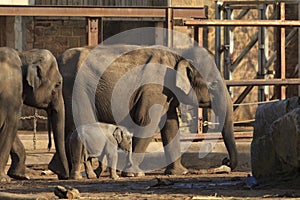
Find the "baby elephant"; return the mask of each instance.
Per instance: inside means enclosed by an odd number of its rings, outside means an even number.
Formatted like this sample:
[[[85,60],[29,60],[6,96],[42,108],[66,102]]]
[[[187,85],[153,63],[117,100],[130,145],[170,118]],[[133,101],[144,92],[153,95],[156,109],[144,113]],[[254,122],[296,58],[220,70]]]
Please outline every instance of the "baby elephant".
[[[102,171],[103,166],[100,162],[103,163],[103,159],[106,155],[107,159],[107,164],[109,168],[110,172],[110,177],[114,179],[118,179],[119,177],[116,172],[117,163],[118,157],[118,147],[126,152],[126,159],[127,163],[132,163],[131,157],[132,147],[132,135],[126,128],[110,124],[97,122],[92,124],[82,126],[72,133],[70,147],[71,151],[72,167],[70,177],[72,179],[78,179],[82,178],[80,171],[82,163],[85,162],[85,168],[88,178],[94,178],[92,174],[93,172],[90,161],[87,159],[90,157],[97,157],[99,160],[99,168],[96,171],[97,176],[99,177]]]

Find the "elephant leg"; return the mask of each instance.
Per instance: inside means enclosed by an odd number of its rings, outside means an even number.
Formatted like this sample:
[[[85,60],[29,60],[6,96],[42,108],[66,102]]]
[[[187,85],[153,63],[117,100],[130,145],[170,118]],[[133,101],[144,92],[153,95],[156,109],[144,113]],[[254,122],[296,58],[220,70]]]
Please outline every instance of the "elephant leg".
[[[25,167],[26,153],[24,146],[21,141],[18,135],[16,135],[12,148],[10,152],[12,162],[10,167],[8,171],[8,175],[13,178],[19,180],[29,180],[30,178],[25,173],[26,165]]]
[[[116,172],[117,162],[118,158],[117,147],[113,148],[106,149],[107,155],[106,153],[107,157],[107,162],[110,174],[110,178],[114,179],[115,180],[119,179],[119,177]]]
[[[188,171],[181,163],[181,156],[180,139],[180,135],[176,133],[178,133],[179,127],[178,118],[176,113],[176,109],[175,108],[173,109],[169,109],[168,114],[167,112],[168,118],[162,130],[161,131],[162,140],[164,147],[165,155],[168,165],[165,171],[165,174],[184,174],[188,173]]]
[[[71,137],[70,144],[70,149],[72,166],[70,175],[70,179],[76,179],[74,180],[82,179],[81,171],[81,167],[84,160],[84,153],[85,149],[77,133],[78,132],[74,132]]]
[[[145,174],[139,167],[140,163],[143,161],[146,150],[148,146],[152,139],[152,137],[146,138],[133,137],[132,142],[132,159],[131,157],[132,163],[128,161],[128,164],[122,173],[123,178],[124,177],[141,176],[145,176]]]
[[[88,179],[96,179],[97,177],[93,169],[92,164],[92,158],[89,157],[88,154],[87,150],[84,147],[84,165],[86,174]]]
[[[11,179],[10,178],[5,172],[5,168],[8,161],[10,151],[12,147],[13,142],[16,136],[16,129],[13,124],[7,124],[7,122],[5,120],[2,124],[2,125],[0,128],[0,139],[1,137],[0,144],[0,150],[1,154],[0,159],[0,182],[10,182]]]

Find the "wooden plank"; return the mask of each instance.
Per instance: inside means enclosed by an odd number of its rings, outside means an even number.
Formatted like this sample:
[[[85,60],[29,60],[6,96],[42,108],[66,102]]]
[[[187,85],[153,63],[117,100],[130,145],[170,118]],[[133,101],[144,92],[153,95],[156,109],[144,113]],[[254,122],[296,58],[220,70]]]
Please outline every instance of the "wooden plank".
[[[300,26],[300,21],[296,20],[187,20],[183,21],[184,26],[185,25],[194,26]]]
[[[255,86],[272,85],[299,85],[300,83],[300,78],[291,78],[287,79],[266,79],[268,80],[262,79],[238,80],[225,80],[225,82],[227,85],[228,86]]]
[[[283,27],[281,27],[281,42],[280,46],[281,50],[281,79],[285,79],[286,77],[286,64],[285,43],[285,28]],[[285,20],[285,4],[286,3],[282,2],[280,4],[280,18],[282,21]],[[282,85],[284,86],[281,86],[281,100],[286,99],[286,86]]]
[[[165,18],[166,14],[166,8],[162,7],[137,7],[133,8],[119,7],[86,7],[74,6],[70,7],[62,6],[0,6],[0,16],[43,16],[50,17],[57,16],[78,17],[82,16],[83,17],[158,17]],[[194,16],[197,18],[205,18],[205,8],[181,9],[173,9],[174,13],[174,18],[183,17],[188,10],[190,12],[189,16]]]

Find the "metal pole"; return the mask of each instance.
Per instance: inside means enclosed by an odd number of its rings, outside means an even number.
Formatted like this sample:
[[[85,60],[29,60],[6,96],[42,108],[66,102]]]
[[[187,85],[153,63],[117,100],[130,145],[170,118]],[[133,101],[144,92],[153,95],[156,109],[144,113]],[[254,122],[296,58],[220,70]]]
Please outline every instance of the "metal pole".
[[[216,26],[215,29],[215,58],[216,64],[220,72],[221,66],[221,28],[220,26]],[[218,20],[222,19],[221,18],[221,10],[222,2],[216,1],[215,8],[215,18]]]
[[[225,62],[224,69],[224,79],[227,80],[230,78],[230,68],[231,64],[230,47],[230,27],[225,27],[224,30],[224,64]],[[229,19],[231,18],[231,10],[228,4],[225,5],[226,18]]]
[[[259,31],[258,40],[259,44],[258,59],[258,76],[260,79],[264,79],[265,69],[264,67],[266,62],[265,51],[265,30],[264,32],[265,27],[259,27]],[[265,14],[266,6],[264,3],[263,5],[259,7],[259,19],[263,20],[267,19],[266,18]],[[258,102],[265,101],[264,88],[263,86],[259,86],[258,95]]]
[[[99,20],[98,24],[100,31],[98,31],[98,35],[99,33],[98,38],[98,43],[102,43],[104,40],[104,28],[103,17],[100,17]]]

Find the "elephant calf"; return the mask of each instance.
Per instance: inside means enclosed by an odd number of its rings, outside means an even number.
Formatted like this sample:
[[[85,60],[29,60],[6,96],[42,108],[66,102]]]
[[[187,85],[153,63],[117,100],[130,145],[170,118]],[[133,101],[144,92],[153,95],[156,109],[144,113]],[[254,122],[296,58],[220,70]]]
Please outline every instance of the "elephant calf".
[[[78,179],[82,178],[80,171],[81,165],[84,159],[86,171],[89,178],[91,178],[91,174],[92,168],[88,160],[88,157],[98,157],[99,161],[99,166],[96,172],[97,176],[100,176],[103,166],[100,162],[102,163],[105,156],[107,157],[107,162],[110,172],[110,177],[114,179],[118,179],[119,177],[116,172],[117,163],[118,157],[118,147],[126,152],[127,158],[127,162],[131,163],[132,141],[132,135],[126,128],[110,124],[97,122],[93,124],[85,125],[81,127],[74,131],[71,137],[70,147],[71,151],[71,155],[72,167],[70,178],[73,179]],[[77,144],[82,142],[85,146],[79,149],[78,147],[82,146]]]

